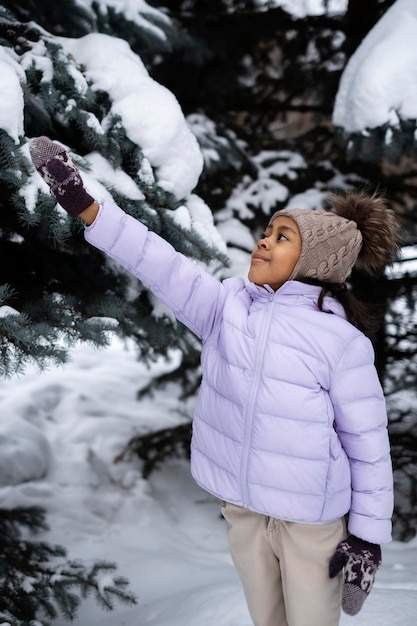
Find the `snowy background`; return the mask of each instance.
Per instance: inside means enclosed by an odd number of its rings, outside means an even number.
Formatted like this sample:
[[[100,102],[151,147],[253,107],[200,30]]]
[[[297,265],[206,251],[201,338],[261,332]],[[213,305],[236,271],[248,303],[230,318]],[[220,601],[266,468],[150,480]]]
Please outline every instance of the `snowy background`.
[[[82,345],[73,347],[69,364],[42,373],[29,366],[24,375],[0,381],[0,478],[0,507],[40,505],[46,509],[50,530],[43,539],[66,546],[69,557],[89,563],[103,558],[115,562],[139,600],[135,608],[118,605],[113,613],[103,613],[92,599],[82,604],[74,626],[250,626],[250,620],[227,546],[225,522],[220,518],[218,502],[193,484],[186,459],[171,461],[143,481],[138,460],[114,461],[133,435],[179,423],[179,410],[192,411],[192,406],[178,406],[176,386],[137,402],[136,393],[152,376],[177,366],[178,354],[172,353],[172,361],[159,361],[149,371],[140,361],[133,345],[115,338],[108,349],[98,350]],[[102,87],[112,94],[114,111],[121,115],[133,141],[141,145],[149,161],[158,170],[159,182],[180,197],[187,196],[187,209],[179,207],[176,217],[184,225],[190,218],[207,240],[225,248],[234,240],[244,241],[248,251],[254,244],[253,235],[230,218],[232,206],[239,206],[239,197],[234,195],[215,229],[210,211],[192,192],[204,164],[175,97],[149,77],[139,58],[122,42],[97,33],[77,40],[59,40],[84,66],[97,89]],[[351,60],[342,79],[334,113],[334,124],[365,132],[371,120],[388,121],[397,113],[416,117],[417,74],[408,70],[417,58],[417,4],[412,0],[399,0],[371,32]],[[406,544],[395,542],[383,547],[383,564],[370,597],[357,618],[342,617],[342,626],[415,626],[417,622],[417,538]],[[1,100],[0,124],[16,141],[23,133],[22,69],[10,52],[3,51],[0,61],[4,89],[10,97]],[[90,192],[101,198],[108,193],[98,180],[107,181],[128,195],[138,191],[124,172],[111,170],[98,153],[86,156],[93,169],[83,174]],[[297,17],[306,12],[320,12],[321,1],[280,2]],[[290,206],[318,206],[323,195],[317,188],[291,201]],[[244,252],[233,250],[231,272],[245,276],[249,258]],[[265,214],[277,196],[285,198],[286,189],[276,184],[265,188]],[[22,56],[20,63],[46,63],[42,49]],[[34,201],[38,187],[45,186],[39,176],[21,191]],[[345,9],[346,2],[329,2],[329,11]],[[14,314],[12,308],[2,307],[0,315]]]
[[[131,590],[137,595],[138,605],[127,608],[117,603],[113,612],[104,613],[92,599],[82,604],[74,626],[250,626],[250,620],[237,576],[228,551],[225,521],[219,516],[219,503],[194,484],[186,460],[172,460],[145,480],[141,479],[140,466],[136,461],[113,463],[131,435],[178,422],[175,388],[156,394],[153,399],[136,401],[138,387],[147,382],[151,373],[139,362],[134,346],[114,340],[108,349],[99,351],[81,345],[73,349],[70,364],[40,374],[29,368],[25,376],[0,382],[0,392],[2,467],[8,471],[9,484],[0,488],[1,506],[38,505],[46,508],[51,531],[39,538],[66,546],[69,558],[77,558],[88,564],[103,558],[117,563],[119,573],[129,578]],[[415,626],[417,618],[417,538],[408,543],[394,542],[383,547],[383,564],[372,592],[358,617],[342,616],[341,626]],[[165,371],[177,363],[173,353],[171,363],[154,364],[153,373]],[[66,622],[57,619],[56,626],[63,626]]]

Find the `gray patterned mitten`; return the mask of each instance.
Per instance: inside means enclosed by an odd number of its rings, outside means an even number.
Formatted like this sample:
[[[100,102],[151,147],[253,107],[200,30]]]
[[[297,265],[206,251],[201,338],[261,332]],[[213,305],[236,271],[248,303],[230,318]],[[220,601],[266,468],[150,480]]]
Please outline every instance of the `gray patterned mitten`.
[[[375,575],[381,564],[381,549],[379,545],[367,542],[353,535],[350,535],[339,544],[329,564],[329,574],[330,578],[334,577],[345,567],[342,601],[342,608],[345,613],[349,615],[356,615],[361,609],[373,586]]]
[[[59,204],[64,208],[71,217],[76,217],[89,206],[94,202],[94,198],[89,195],[85,189],[78,169],[69,155],[62,146],[53,142],[46,136],[41,136],[31,140],[30,149],[31,158],[36,169],[48,185]]]

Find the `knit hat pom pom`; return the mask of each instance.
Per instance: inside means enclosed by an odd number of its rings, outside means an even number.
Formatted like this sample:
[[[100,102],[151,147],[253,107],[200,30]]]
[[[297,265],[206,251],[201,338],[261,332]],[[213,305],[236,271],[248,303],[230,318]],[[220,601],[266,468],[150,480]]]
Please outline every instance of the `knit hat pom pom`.
[[[349,192],[345,195],[330,194],[327,199],[333,213],[343,218],[354,221],[362,235],[362,245],[354,267],[371,275],[375,274],[394,261],[399,250],[400,224],[394,211],[389,208],[384,198],[376,194],[370,195],[360,192]]]

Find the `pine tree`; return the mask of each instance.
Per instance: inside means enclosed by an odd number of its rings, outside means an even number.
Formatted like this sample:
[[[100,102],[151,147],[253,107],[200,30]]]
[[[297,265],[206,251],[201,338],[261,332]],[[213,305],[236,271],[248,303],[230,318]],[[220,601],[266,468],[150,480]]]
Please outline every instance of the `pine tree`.
[[[405,151],[414,159],[414,126],[406,120],[390,129],[380,127],[368,136],[341,137],[331,124],[331,115],[340,76],[348,60],[364,36],[395,0],[371,0],[364,20],[362,1],[350,0],[346,12],[336,16],[322,15],[298,20],[272,2],[167,0],[163,3],[142,4],[134,18],[104,1],[70,0],[62,4],[23,0],[2,2],[0,13],[0,44],[5,54],[2,59],[18,78],[23,100],[24,119],[18,129],[0,129],[0,207],[1,211],[0,280],[0,334],[3,376],[22,369],[30,358],[41,366],[66,359],[66,347],[78,339],[104,346],[113,332],[135,338],[141,359],[147,360],[176,347],[185,355],[175,375],[185,393],[194,393],[199,381],[199,351],[193,336],[169,317],[155,318],[153,297],[124,273],[106,262],[102,255],[84,244],[81,225],[67,220],[43,191],[35,199],[21,190],[31,189],[35,175],[28,159],[27,138],[44,133],[68,145],[84,174],[96,176],[87,157],[93,150],[114,168],[129,174],[142,199],[128,198],[112,185],[106,187],[118,203],[184,252],[204,263],[220,276],[227,271],[228,258],[191,229],[184,231],[175,219],[175,211],[181,204],[191,211],[186,198],[175,197],[158,184],[158,171],[149,164],[140,145],[129,139],[122,119],[112,114],[112,94],[94,88],[81,64],[66,50],[61,37],[83,37],[94,32],[122,38],[141,59],[152,77],[176,95],[204,156],[204,168],[194,192],[212,209],[214,221],[231,251],[248,252],[274,204],[274,210],[297,198],[316,207],[325,192],[359,185],[386,189],[398,210],[411,216],[407,226],[415,241],[415,211],[408,198],[415,198],[415,189],[402,174],[381,169],[381,150],[392,160]],[[226,227],[229,220],[236,220],[247,229],[245,241],[237,241]],[[145,459],[150,458],[140,442],[131,442],[130,450],[136,449]],[[163,458],[165,447],[163,433],[159,433],[155,440]],[[182,432],[180,450],[186,450],[187,432]],[[395,141],[386,144],[386,131],[393,132]],[[164,376],[153,384],[164,385],[167,381]],[[378,353],[378,362],[383,363],[384,354]]]
[[[113,563],[97,562],[88,568],[80,562],[72,561],[68,559],[64,548],[33,540],[28,537],[28,532],[34,534],[47,529],[44,512],[36,507],[22,509],[18,508],[12,510],[0,509],[0,618],[5,626],[49,626],[59,615],[71,622],[75,617],[81,600],[93,595],[102,610],[113,610],[115,601],[133,605],[137,603],[133,593],[127,589],[128,581],[122,577],[114,574],[116,567]]]
[[[114,199],[129,213],[166,238],[180,251],[207,264],[215,260],[226,266],[228,258],[193,229],[181,227],[174,210],[186,206],[187,199],[176,196],[159,185],[156,172],[139,146],[129,139],[120,117],[112,112],[110,95],[93,89],[82,68],[59,41],[32,23],[28,25],[20,22],[3,9],[0,13],[0,27],[14,67],[19,63],[24,104],[24,135],[14,136],[0,128],[0,187],[2,192],[1,301],[14,309],[14,314],[0,318],[2,365],[3,376],[20,370],[28,358],[42,366],[50,359],[65,360],[65,349],[55,347],[58,339],[63,338],[67,346],[78,340],[104,345],[108,340],[108,331],[114,331],[116,319],[119,333],[135,338],[142,359],[152,359],[157,354],[166,354],[168,347],[186,347],[189,340],[183,328],[173,323],[168,316],[158,319],[152,315],[152,302],[146,289],[137,285],[132,291],[132,281],[124,271],[110,266],[99,252],[89,249],[83,242],[81,225],[56,210],[55,201],[40,188],[34,203],[29,197],[37,176],[28,158],[27,137],[44,133],[70,146],[81,169],[87,171],[90,165],[82,155],[93,149],[116,170],[123,170],[137,188],[137,199],[128,198],[116,185],[108,189]]]
[[[175,213],[178,208],[187,209],[187,198],[166,190],[158,181],[158,173],[145,156],[141,148],[129,138],[121,118],[112,112],[110,95],[102,90],[94,90],[82,67],[59,40],[34,22],[24,21],[40,7],[23,2],[12,7],[0,6],[0,36],[2,75],[15,98],[6,107],[21,100],[22,110],[16,112],[16,118],[5,116],[0,129],[0,210],[1,214],[0,249],[0,377],[23,371],[27,362],[32,361],[42,368],[53,362],[64,363],[67,357],[67,348],[78,340],[104,346],[113,332],[135,339],[142,360],[150,360],[174,347],[187,354],[194,341],[189,332],[173,322],[170,316],[153,316],[154,300],[143,286],[133,282],[126,272],[107,263],[103,255],[84,244],[81,224],[71,220],[57,208],[54,200],[39,184],[39,179],[29,159],[28,137],[45,134],[68,145],[82,172],[92,172],[86,155],[93,150],[112,168],[129,176],[138,193],[128,197],[115,185],[100,184],[129,213],[169,240],[177,249],[215,269],[228,263],[226,255],[196,229],[182,226]],[[123,577],[114,574],[115,564],[97,561],[90,567],[67,559],[65,547],[34,541],[21,530],[47,530],[43,510],[29,509],[0,510],[0,619],[11,626],[48,625],[59,616],[72,621],[81,601],[92,594],[102,609],[113,609],[116,601],[134,604],[136,600]],[[111,24],[130,28],[136,40],[143,30],[127,20],[121,21],[112,9],[96,13],[75,3],[66,3],[59,14],[55,2],[42,6],[40,16],[58,28],[61,18],[66,25],[66,36],[82,36],[91,28],[100,28],[102,33],[112,32]],[[144,53],[154,55],[154,43],[166,48],[160,29],[175,32],[169,19],[149,7],[148,35]]]

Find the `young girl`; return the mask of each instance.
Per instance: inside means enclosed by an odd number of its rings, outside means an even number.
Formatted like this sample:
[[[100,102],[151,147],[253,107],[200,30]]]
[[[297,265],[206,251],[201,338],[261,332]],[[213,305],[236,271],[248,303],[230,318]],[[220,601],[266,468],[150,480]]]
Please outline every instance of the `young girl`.
[[[152,290],[202,341],[202,381],[193,422],[191,473],[199,485],[221,500],[233,560],[241,580],[251,616],[256,626],[337,626],[342,608],[352,616],[359,611],[372,586],[381,558],[380,544],[390,542],[393,505],[393,481],[384,397],[375,368],[372,344],[359,329],[363,316],[344,283],[354,265],[371,273],[385,267],[398,249],[398,225],[394,215],[380,197],[349,192],[346,197],[330,196],[331,210],[292,209],[275,212],[252,255],[247,283],[238,277],[219,281],[107,199],[99,206],[84,188],[78,170],[64,149],[44,136],[31,141],[32,160],[61,205],[73,217],[79,216],[86,223],[85,239],[120,263]],[[348,532],[344,524],[348,512]]]

